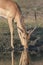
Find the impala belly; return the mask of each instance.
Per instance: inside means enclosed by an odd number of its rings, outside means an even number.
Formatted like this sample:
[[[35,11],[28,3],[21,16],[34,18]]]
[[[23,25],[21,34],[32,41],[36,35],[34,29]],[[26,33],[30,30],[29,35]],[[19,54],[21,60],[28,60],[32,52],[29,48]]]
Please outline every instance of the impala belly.
[[[6,18],[11,17],[12,16],[10,11],[5,9],[0,8],[0,16]]]
[[[10,12],[5,10],[1,8],[0,9],[0,16],[7,18],[9,13]]]

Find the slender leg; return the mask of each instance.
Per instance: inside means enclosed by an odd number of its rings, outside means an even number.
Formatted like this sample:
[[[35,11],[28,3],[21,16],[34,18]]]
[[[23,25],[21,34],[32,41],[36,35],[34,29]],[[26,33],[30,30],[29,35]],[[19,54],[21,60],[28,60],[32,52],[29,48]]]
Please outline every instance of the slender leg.
[[[11,53],[11,65],[15,65],[15,61],[14,54],[14,50],[12,50]]]
[[[13,28],[12,19],[8,19],[9,29],[10,29],[11,39],[11,47],[14,48],[13,41]]]

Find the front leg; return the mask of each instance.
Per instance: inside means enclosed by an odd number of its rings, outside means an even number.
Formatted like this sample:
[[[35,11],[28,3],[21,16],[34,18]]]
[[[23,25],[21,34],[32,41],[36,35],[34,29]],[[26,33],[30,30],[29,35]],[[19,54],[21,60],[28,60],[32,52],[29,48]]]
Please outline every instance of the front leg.
[[[10,31],[11,37],[11,47],[14,48],[13,41],[13,28],[12,19],[9,18],[8,21]]]

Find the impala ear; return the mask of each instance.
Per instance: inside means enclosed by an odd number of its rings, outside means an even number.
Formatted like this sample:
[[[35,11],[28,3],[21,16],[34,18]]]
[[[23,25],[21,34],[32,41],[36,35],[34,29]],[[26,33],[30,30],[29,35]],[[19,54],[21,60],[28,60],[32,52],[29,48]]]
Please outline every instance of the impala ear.
[[[27,31],[27,38],[30,39],[31,35],[35,30],[37,27],[33,27],[35,28],[32,30]]]

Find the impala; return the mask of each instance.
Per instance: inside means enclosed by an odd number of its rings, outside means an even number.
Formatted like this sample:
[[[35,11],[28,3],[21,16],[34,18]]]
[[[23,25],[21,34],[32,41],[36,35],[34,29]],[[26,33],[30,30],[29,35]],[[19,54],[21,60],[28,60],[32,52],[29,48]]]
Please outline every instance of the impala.
[[[21,11],[17,3],[11,0],[0,0],[0,16],[6,18],[8,20],[9,30],[10,28],[11,40],[11,47],[14,48],[13,41],[13,27],[12,20],[15,20],[13,21],[17,23],[17,28],[18,32],[21,42],[21,43],[24,47],[25,48],[29,47],[28,46],[27,42],[27,38],[31,39],[30,38],[30,34],[34,31],[33,29],[27,37],[27,35],[26,30],[24,26],[24,24],[23,20],[24,22],[23,17]]]

